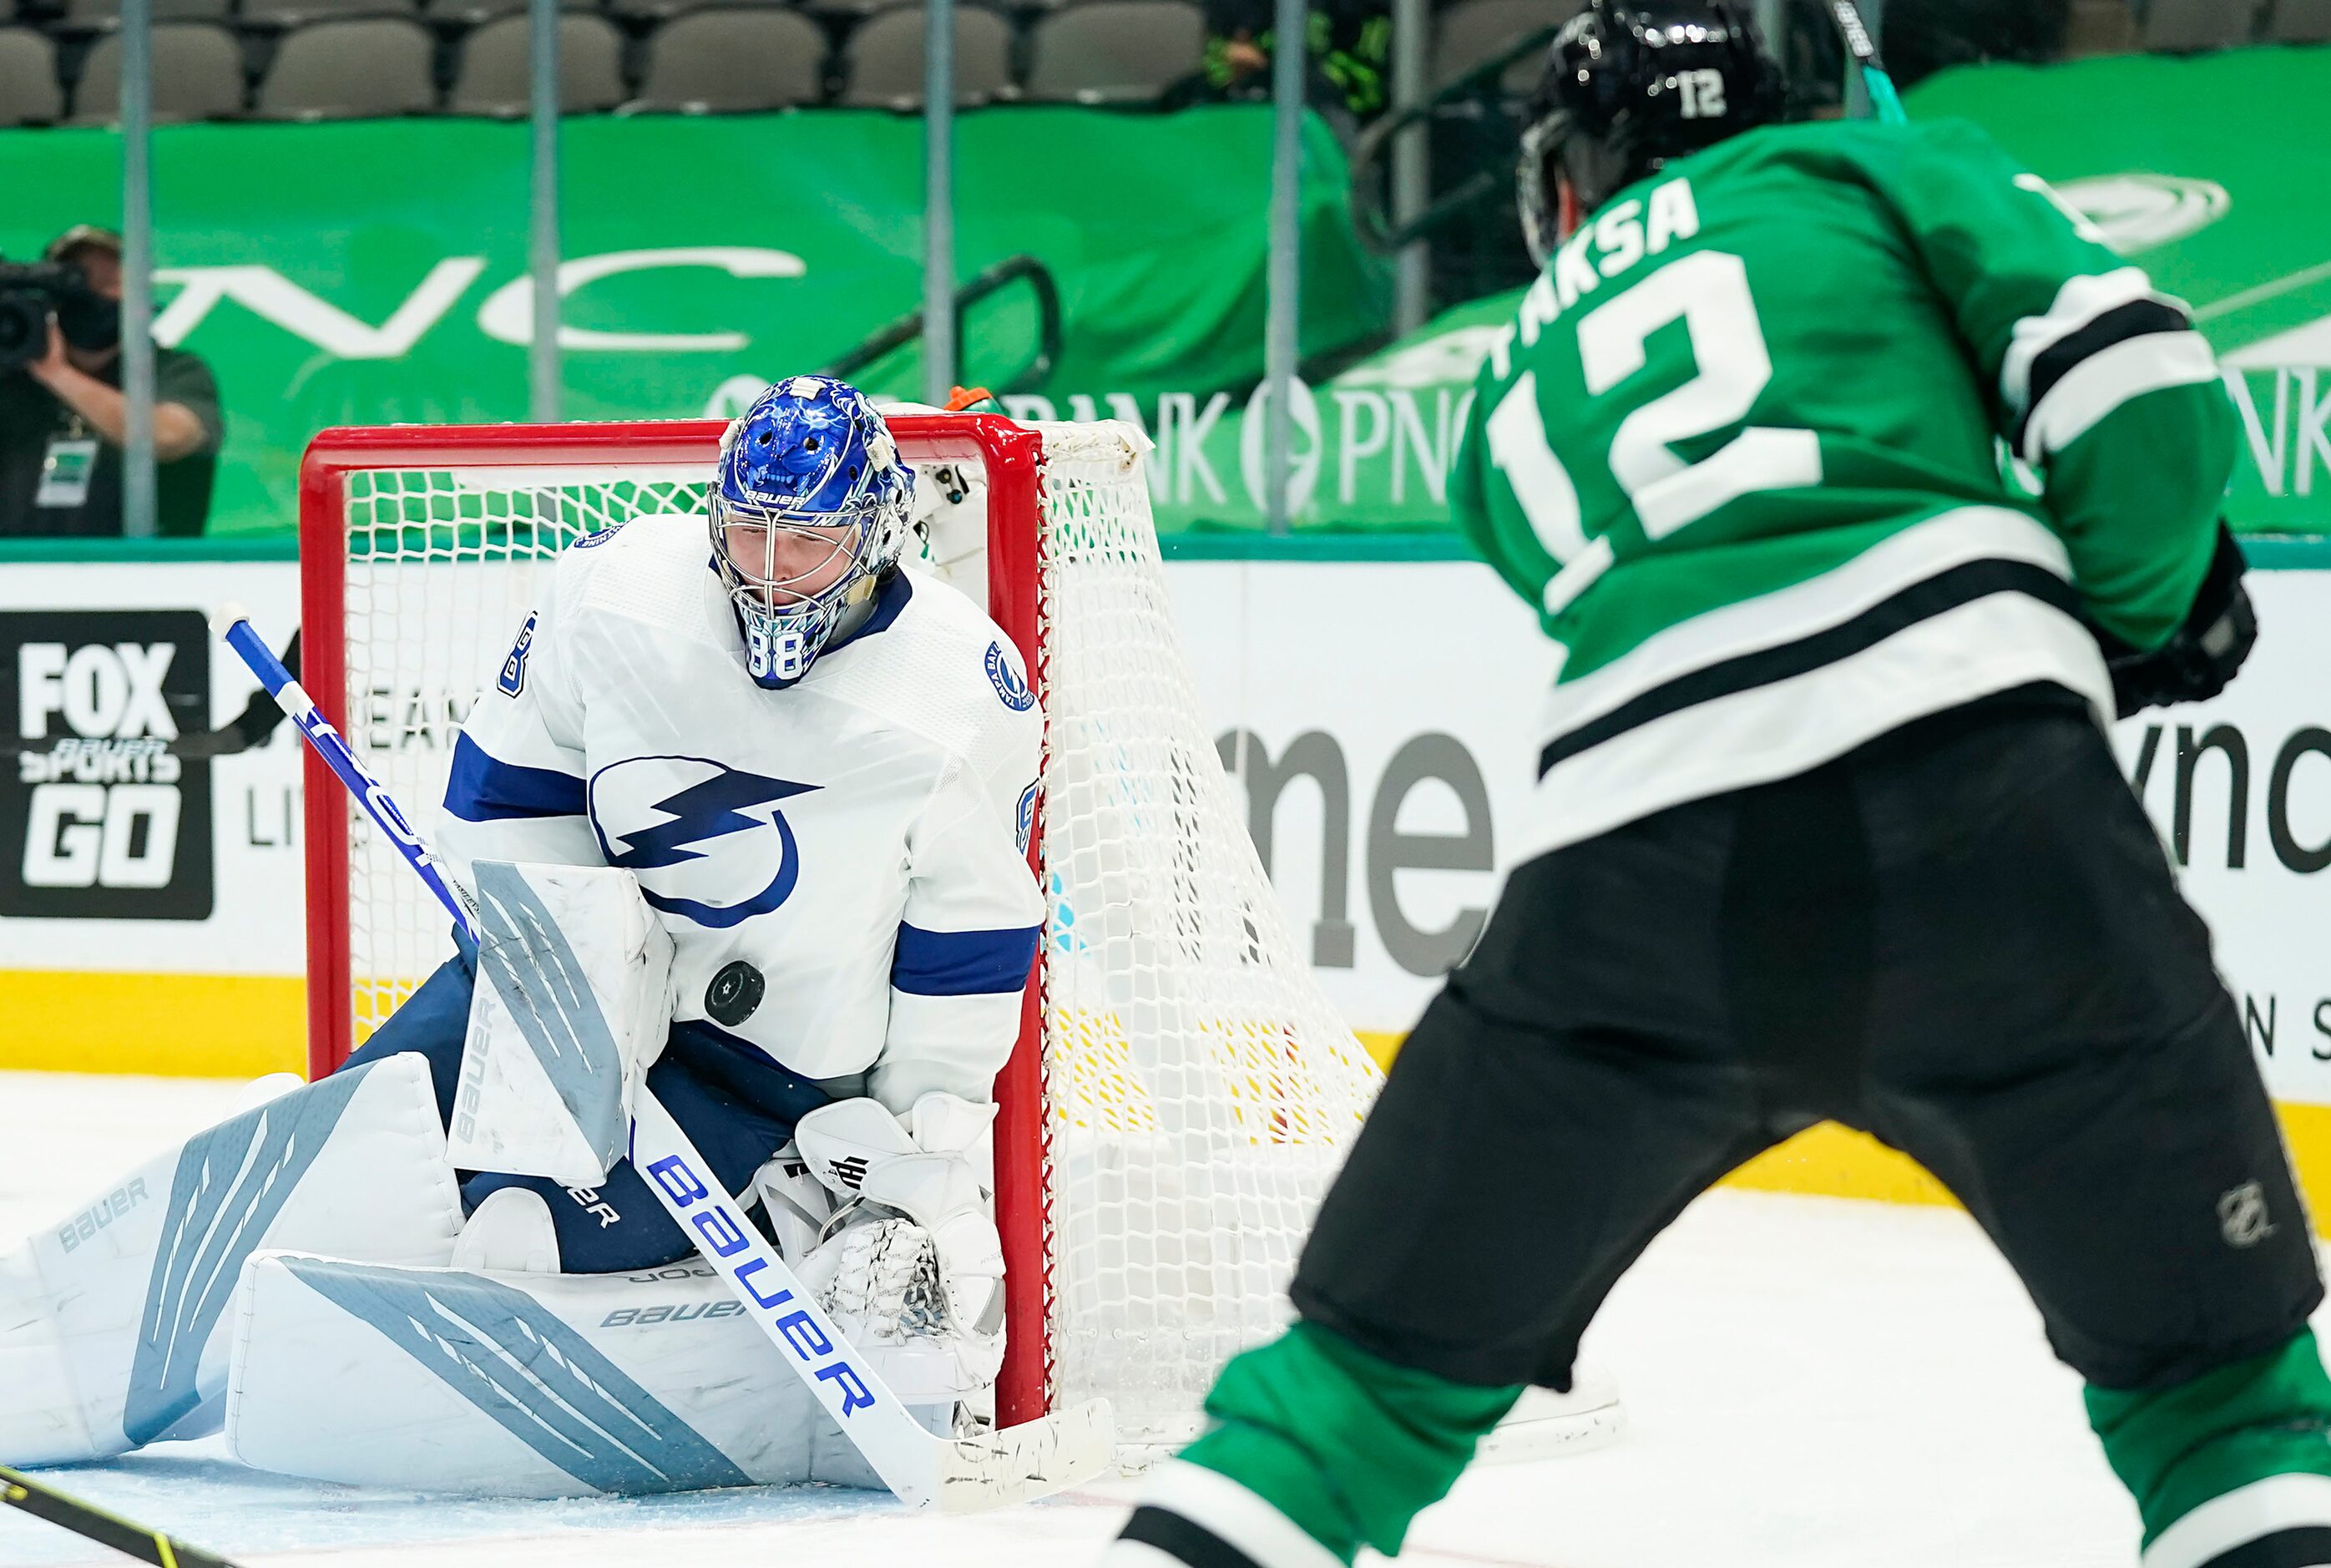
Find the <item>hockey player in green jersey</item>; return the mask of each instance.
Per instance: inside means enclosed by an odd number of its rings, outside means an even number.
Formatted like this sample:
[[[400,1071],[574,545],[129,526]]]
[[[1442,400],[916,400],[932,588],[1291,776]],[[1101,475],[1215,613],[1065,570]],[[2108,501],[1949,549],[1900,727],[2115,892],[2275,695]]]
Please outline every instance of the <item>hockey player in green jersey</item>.
[[[1955,124],[1785,123],[1778,79],[1733,0],[1595,0],[1556,38],[1520,162],[1523,215],[1544,271],[1490,347],[1451,489],[1456,518],[1488,561],[1536,606],[1558,652],[1521,857],[1481,937],[1413,1033],[1318,1218],[1290,1292],[1301,1322],[1228,1366],[1208,1399],[1209,1431],[1157,1474],[1107,1560],[1111,1568],[1333,1568],[1368,1546],[1389,1555],[1528,1383],[1565,1388],[1588,1318],[1652,1236],[1726,1171],[1820,1118],[1865,1128],[1947,1183],[2020,1273],[2061,1357],[2088,1380],[2088,1416],[2142,1515],[2144,1568],[2298,1568],[2331,1563],[2331,1392],[2307,1318],[2323,1297],[2305,1216],[2241,1022],[2102,729],[2117,709],[2215,695],[2254,639],[2239,553],[2215,519],[2237,437],[2211,353],[2184,312],[1976,130]],[[2002,445],[2041,493],[2003,479]]]

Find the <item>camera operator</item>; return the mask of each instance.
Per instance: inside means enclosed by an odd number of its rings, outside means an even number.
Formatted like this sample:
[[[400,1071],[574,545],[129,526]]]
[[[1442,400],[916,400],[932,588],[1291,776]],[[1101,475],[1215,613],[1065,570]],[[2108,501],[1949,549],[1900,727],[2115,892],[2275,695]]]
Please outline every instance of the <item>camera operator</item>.
[[[121,241],[109,232],[81,224],[49,245],[41,268],[0,269],[0,328],[31,340],[0,347],[0,536],[119,536],[122,531],[123,457],[128,410],[121,384]],[[157,346],[153,431],[157,465],[157,530],[162,535],[198,535],[207,516],[224,424],[215,384],[207,365],[192,354]],[[33,335],[45,305],[45,343]]]

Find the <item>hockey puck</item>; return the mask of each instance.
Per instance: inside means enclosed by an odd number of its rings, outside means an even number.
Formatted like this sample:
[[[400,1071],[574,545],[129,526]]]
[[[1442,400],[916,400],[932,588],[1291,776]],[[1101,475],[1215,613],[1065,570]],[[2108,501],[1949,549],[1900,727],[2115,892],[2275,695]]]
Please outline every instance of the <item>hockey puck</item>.
[[[722,967],[709,984],[705,998],[705,1012],[716,1023],[734,1028],[750,1017],[764,998],[766,984],[763,974],[752,964],[739,959]]]

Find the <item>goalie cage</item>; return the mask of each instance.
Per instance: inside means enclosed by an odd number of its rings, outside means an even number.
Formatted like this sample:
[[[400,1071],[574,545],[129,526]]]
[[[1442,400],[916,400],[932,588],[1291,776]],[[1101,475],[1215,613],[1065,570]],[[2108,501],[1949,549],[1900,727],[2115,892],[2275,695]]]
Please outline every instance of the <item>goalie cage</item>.
[[[900,451],[917,465],[977,464],[986,482],[986,538],[937,567],[979,597],[1020,650],[1047,717],[1040,802],[1028,851],[1050,910],[1014,1053],[996,1086],[995,1207],[1007,1256],[1008,1340],[994,1413],[1007,1426],[1096,1395],[1113,1402],[1121,1463],[1138,1464],[1194,1434],[1199,1403],[1221,1364],[1287,1321],[1286,1286],[1314,1208],[1382,1079],[1296,954],[1204,722],[1174,630],[1155,536],[1139,431],[1117,423],[1026,425],[991,414],[894,416]],[[573,541],[647,512],[699,512],[723,423],[689,421],[543,426],[360,428],[323,432],[306,454],[300,496],[304,676],[312,698],[401,802],[427,812],[442,797],[454,729],[503,655],[557,554]],[[442,917],[417,881],[310,752],[305,763],[310,1076],[331,1070],[452,950]],[[1538,1453],[1594,1444],[1617,1430],[1618,1405],[1600,1385],[1549,1405],[1499,1437],[1508,1451]]]

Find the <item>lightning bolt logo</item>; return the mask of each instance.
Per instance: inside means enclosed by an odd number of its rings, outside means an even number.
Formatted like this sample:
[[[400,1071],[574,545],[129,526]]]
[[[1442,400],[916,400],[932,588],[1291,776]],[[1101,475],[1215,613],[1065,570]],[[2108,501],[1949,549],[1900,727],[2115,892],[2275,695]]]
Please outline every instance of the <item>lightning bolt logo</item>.
[[[594,774],[591,789],[591,820],[607,864],[642,873],[732,856],[749,864],[766,856],[759,841],[723,846],[718,841],[773,828],[779,838],[778,867],[770,883],[753,896],[733,904],[717,904],[650,888],[650,876],[642,875],[642,893],[651,906],[711,927],[725,928],[782,906],[794,889],[801,871],[797,842],[783,812],[756,810],[818,787],[736,769],[705,757],[663,756],[626,759]],[[645,805],[658,819],[642,827],[612,831],[603,816],[602,782],[620,770],[631,770],[633,779],[643,764],[666,779],[690,767],[710,770],[708,774]]]

